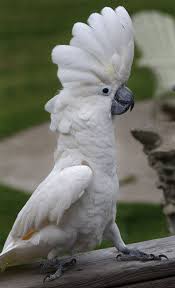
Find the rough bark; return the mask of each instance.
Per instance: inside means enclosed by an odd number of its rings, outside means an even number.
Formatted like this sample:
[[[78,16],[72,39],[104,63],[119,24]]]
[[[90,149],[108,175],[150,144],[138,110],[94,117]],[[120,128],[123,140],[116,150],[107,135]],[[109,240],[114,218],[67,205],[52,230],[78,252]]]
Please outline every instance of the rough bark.
[[[132,130],[132,134],[138,141],[142,143],[144,147],[144,151],[148,158],[148,161],[151,167],[157,171],[158,177],[158,185],[157,183],[158,188],[162,189],[164,197],[163,204],[162,202],[163,207],[163,211],[168,219],[169,229],[171,233],[175,234],[175,122],[162,122],[160,127],[152,127]]]

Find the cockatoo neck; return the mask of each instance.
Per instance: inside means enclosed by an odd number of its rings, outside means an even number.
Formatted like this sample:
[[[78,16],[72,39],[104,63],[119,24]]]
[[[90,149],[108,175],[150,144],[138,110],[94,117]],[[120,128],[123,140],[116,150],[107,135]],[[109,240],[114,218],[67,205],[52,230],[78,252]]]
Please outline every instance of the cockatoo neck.
[[[92,164],[92,162],[99,166],[103,166],[103,168],[108,170],[116,165],[115,162],[115,142],[113,121],[111,115],[111,99],[105,97],[95,96],[91,96],[91,99],[81,97],[72,105],[67,106],[64,112],[63,122],[59,127],[59,131],[60,133],[58,142],[57,155],[66,151],[78,151],[87,160]],[[63,132],[63,126],[66,129]]]

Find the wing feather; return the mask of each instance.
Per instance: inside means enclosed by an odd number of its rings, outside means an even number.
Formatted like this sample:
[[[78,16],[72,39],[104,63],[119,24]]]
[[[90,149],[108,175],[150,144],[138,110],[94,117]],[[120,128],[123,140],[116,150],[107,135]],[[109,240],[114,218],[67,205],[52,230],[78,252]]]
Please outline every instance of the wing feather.
[[[38,230],[45,225],[46,222],[52,223],[59,224],[60,220],[67,209],[81,197],[85,190],[88,186],[91,180],[92,176],[92,170],[87,166],[82,165],[80,166],[74,166],[66,168],[59,172],[54,168],[49,175],[39,186],[26,204],[18,215],[11,232],[11,237],[16,238],[21,238],[25,235],[32,229]]]

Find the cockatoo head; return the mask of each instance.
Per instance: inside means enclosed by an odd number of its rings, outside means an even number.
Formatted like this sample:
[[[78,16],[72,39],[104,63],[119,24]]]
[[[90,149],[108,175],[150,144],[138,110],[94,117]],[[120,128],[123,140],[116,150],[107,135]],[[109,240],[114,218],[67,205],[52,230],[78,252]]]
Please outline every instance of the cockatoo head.
[[[131,67],[133,60],[134,50],[133,29],[131,19],[127,12],[124,8],[120,6],[114,10],[111,8],[105,7],[100,14],[96,13],[91,14],[87,21],[89,24],[77,23],[73,26],[72,34],[73,36],[69,45],[59,45],[54,48],[52,52],[52,59],[54,63],[58,65],[58,71],[57,75],[60,80],[63,87],[62,93],[49,101],[46,105],[46,110],[52,114],[54,110],[60,110],[54,108],[62,105],[65,95],[69,95],[74,96],[74,101],[81,96],[90,100],[94,96],[96,100],[96,106],[104,100],[106,109],[110,109],[110,113],[113,115],[123,114],[134,106],[134,100],[132,92],[125,86],[130,74]],[[65,94],[63,91],[69,91]]]

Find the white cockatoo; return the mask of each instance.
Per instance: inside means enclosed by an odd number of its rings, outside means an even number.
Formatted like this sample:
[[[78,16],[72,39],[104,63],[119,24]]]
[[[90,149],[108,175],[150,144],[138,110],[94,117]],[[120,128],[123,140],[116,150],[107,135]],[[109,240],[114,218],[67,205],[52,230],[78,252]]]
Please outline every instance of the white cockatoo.
[[[141,51],[141,57],[138,62],[139,67],[146,67],[150,68],[153,72],[156,78],[157,82],[155,93],[155,97],[160,98],[158,97],[163,96],[175,89],[175,49],[174,51],[175,43],[175,21],[173,17],[168,14],[155,11],[144,11],[136,13],[133,17],[133,23],[135,34],[135,39],[136,43]]]
[[[56,272],[46,277],[47,282],[61,276],[64,268],[57,258],[64,253],[70,255],[92,249],[105,238],[110,239],[123,256],[133,259],[156,259],[151,255],[135,250],[131,250],[126,247],[121,237],[115,220],[116,216],[116,204],[119,187],[116,169],[117,168],[113,119],[114,115],[122,114],[134,106],[133,94],[125,85],[129,77],[134,53],[133,29],[131,20],[127,12],[123,7],[119,7],[115,10],[107,7],[102,10],[101,14],[95,13],[89,17],[88,24],[76,23],[73,28],[73,38],[68,46],[61,45],[54,48],[52,54],[52,61],[58,65],[58,76],[64,89],[46,104],[46,110],[51,113],[51,129],[57,132],[59,136],[54,167],[46,179],[41,183],[18,215],[0,255],[0,265],[3,270],[8,266],[26,263],[41,258],[47,258],[46,262],[44,267],[54,266]]]

